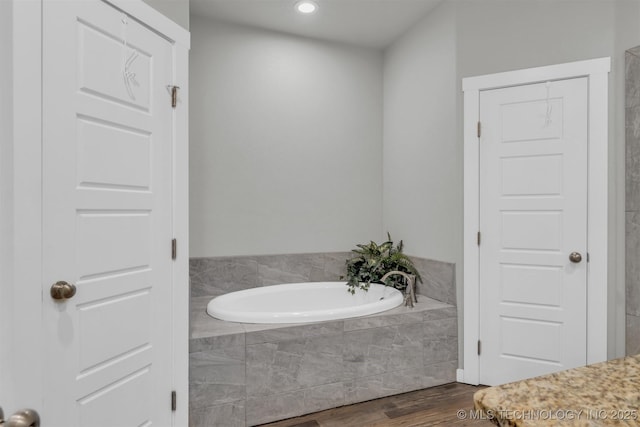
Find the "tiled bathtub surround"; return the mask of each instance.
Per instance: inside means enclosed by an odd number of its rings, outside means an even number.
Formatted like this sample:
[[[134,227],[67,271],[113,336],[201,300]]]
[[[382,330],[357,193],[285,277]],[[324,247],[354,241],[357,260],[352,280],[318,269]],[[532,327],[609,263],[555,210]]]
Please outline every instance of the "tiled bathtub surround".
[[[640,353],[640,46],[627,51],[625,56],[626,62],[626,153],[626,302],[626,355],[632,355]]]
[[[410,257],[416,268],[422,277],[423,283],[417,285],[417,293],[452,305],[456,305],[456,293],[455,264],[415,257]]]
[[[210,297],[192,297],[192,337],[190,344],[190,421],[191,427],[232,426],[248,426],[455,381],[457,362],[457,331],[456,308],[422,296],[415,309],[401,307],[373,316],[312,324],[294,325],[258,325],[224,322],[208,317],[204,309]]]
[[[329,253],[277,255],[197,258],[190,259],[191,297],[219,295],[233,291],[275,284],[320,281],[337,281],[346,275],[346,260],[351,256],[351,252],[335,252]],[[417,288],[418,293],[452,305],[456,305],[455,286],[455,264],[414,257],[411,258],[423,279],[423,284],[418,283]]]
[[[414,310],[404,307],[367,317],[301,325],[254,325],[220,321],[207,316],[205,306],[212,297],[233,291],[274,284],[321,281],[337,281],[346,275],[346,260],[351,256],[350,252],[206,258],[190,259],[191,297],[190,383],[190,423],[191,427],[218,426],[248,426],[454,381],[457,364],[457,321],[455,303],[455,269],[453,264],[411,257],[424,280],[424,284],[418,284],[419,302]]]

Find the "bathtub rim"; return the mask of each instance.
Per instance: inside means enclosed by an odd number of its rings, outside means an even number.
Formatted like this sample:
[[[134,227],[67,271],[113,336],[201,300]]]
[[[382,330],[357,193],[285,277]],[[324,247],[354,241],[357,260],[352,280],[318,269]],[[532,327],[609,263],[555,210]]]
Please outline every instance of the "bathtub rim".
[[[206,314],[216,320],[246,324],[302,324],[327,321],[335,321],[354,318],[382,313],[401,306],[404,300],[404,295],[398,289],[375,283],[371,283],[372,288],[382,287],[391,292],[391,296],[370,303],[357,306],[318,310],[310,310],[303,312],[280,311],[276,312],[263,311],[259,312],[240,312],[222,308],[216,306],[228,300],[234,301],[243,296],[261,295],[270,291],[276,287],[281,289],[287,287],[298,289],[310,286],[322,286],[343,287],[347,293],[346,282],[312,282],[281,284],[263,286],[232,292],[214,297],[207,303]]]

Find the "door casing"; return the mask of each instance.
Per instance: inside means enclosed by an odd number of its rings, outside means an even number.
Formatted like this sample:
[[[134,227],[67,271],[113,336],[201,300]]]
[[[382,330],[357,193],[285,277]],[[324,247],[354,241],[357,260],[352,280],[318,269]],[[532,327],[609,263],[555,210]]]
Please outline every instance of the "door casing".
[[[596,59],[467,78],[463,79],[464,107],[464,264],[463,272],[464,308],[463,328],[464,334],[464,368],[458,375],[459,381],[475,385],[479,384],[479,356],[477,352],[479,333],[479,250],[478,243],[480,194],[478,186],[479,168],[479,152],[478,127],[480,91],[578,77],[587,77],[589,97],[588,114],[588,177],[589,181],[587,223],[589,263],[587,273],[587,363],[594,363],[607,360],[608,333],[608,228],[608,76],[611,66],[610,57]]]
[[[42,116],[40,107],[42,100],[42,29],[41,24],[42,2],[56,0],[27,1],[12,0],[6,9],[11,11],[11,52],[7,61],[0,63],[0,74],[11,82],[12,92],[10,97],[0,100],[12,116],[3,118],[2,125],[9,127],[12,138],[0,140],[0,266],[0,339],[3,349],[0,353],[0,400],[6,414],[25,407],[40,410],[43,406],[43,378],[44,362],[42,328],[42,170]],[[188,425],[188,322],[189,316],[188,249],[188,53],[190,46],[190,33],[140,0],[103,0],[138,20],[171,42],[173,48],[175,85],[180,87],[178,107],[173,112],[174,127],[173,142],[173,235],[178,241],[177,258],[174,262],[172,296],[173,305],[172,338],[175,345],[173,349],[173,383],[178,397],[176,410],[173,414],[173,425]],[[41,414],[45,423],[47,414]],[[170,252],[170,241],[166,249]]]

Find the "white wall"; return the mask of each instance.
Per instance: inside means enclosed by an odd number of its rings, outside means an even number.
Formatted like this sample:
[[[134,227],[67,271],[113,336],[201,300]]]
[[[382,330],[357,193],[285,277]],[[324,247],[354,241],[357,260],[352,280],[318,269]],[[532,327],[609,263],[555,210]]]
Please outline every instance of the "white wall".
[[[184,28],[188,30],[190,26],[190,13],[189,0],[142,0]]]
[[[458,58],[459,76],[463,77],[560,63],[606,56],[613,53],[614,4],[618,2],[598,0],[528,0],[524,1],[502,0],[454,0],[458,10]]]
[[[12,207],[9,202],[12,198],[12,170],[13,112],[13,95],[12,86],[13,80],[12,63],[13,51],[12,47],[13,37],[13,29],[12,20],[13,12],[12,1],[0,1],[0,58],[10,59],[0,61],[0,228],[0,290],[2,294],[0,301],[0,384],[5,384],[0,389],[0,401],[6,410],[13,410],[14,403],[12,394],[9,385],[13,384],[12,371],[12,346],[7,344],[14,342],[10,326],[15,319],[13,305],[13,284],[12,269],[13,259]]]
[[[41,37],[42,13],[41,2],[13,0],[0,2],[0,53],[3,59],[0,64],[0,311],[0,392],[0,403],[9,415],[21,407],[38,408],[42,402],[42,318],[39,305],[34,308],[33,302],[42,298],[41,275],[41,231],[39,227],[41,215],[41,166],[40,155],[42,124],[39,105],[41,100]]]
[[[462,244],[463,206],[463,156],[461,136],[458,138],[457,119],[457,21],[455,5],[450,2],[444,2],[384,51],[384,138],[383,162],[384,166],[383,227],[397,239],[404,239],[405,252],[412,255],[456,264],[456,278],[462,277],[463,248]],[[458,331],[459,341],[459,364],[463,360],[462,283],[458,278],[456,282],[459,313]]]
[[[384,59],[384,74],[383,227],[396,239],[404,239],[406,253],[416,256],[455,263],[462,262],[461,232],[462,216],[462,150],[456,133],[456,32],[455,11],[451,4],[443,3],[393,45],[386,49]]]
[[[350,250],[355,244],[382,237],[381,215],[382,87],[382,55],[377,51],[318,41],[192,17],[190,132],[190,199],[191,257],[316,252]]]

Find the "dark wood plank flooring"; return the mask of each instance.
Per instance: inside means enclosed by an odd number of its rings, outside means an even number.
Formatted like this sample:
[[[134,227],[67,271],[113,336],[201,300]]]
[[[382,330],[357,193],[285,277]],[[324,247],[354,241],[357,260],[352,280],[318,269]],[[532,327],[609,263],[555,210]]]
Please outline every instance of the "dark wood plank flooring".
[[[492,426],[493,424],[485,420],[470,419],[470,412],[473,408],[473,394],[482,388],[458,383],[452,383],[445,385],[342,407],[264,425],[261,427],[412,427],[439,426],[444,427],[453,426],[457,427],[468,426]],[[458,411],[464,411],[466,418],[458,416]]]

